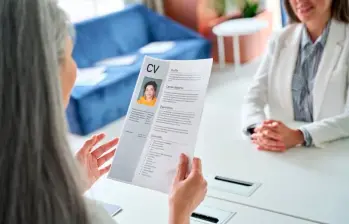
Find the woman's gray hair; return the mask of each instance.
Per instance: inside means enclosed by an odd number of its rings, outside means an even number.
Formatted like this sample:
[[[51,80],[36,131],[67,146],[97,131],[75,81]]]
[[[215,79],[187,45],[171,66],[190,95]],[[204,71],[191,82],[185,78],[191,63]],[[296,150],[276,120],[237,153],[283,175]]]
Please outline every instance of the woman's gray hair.
[[[65,15],[52,0],[0,0],[0,7],[0,109],[0,144],[2,148],[0,152],[0,169],[1,173],[0,182],[0,223],[9,224],[62,224],[89,223],[89,218],[79,185],[80,181],[73,175],[73,171],[77,171],[66,137],[66,130],[59,75],[59,60],[63,60],[65,42],[68,32],[67,20]]]
[[[48,7],[49,13],[50,14],[52,23],[51,26],[56,28],[61,32],[58,32],[54,33],[54,44],[56,45],[57,49],[57,54],[59,61],[63,60],[65,48],[65,44],[67,36],[68,36],[73,40],[75,36],[75,31],[71,24],[70,23],[68,18],[65,12],[59,8],[55,2],[50,2],[51,7]]]

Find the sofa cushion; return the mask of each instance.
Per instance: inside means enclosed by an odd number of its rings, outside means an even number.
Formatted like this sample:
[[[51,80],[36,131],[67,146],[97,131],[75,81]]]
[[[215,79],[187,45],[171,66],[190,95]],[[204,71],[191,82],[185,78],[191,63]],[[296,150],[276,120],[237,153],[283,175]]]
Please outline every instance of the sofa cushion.
[[[148,22],[144,16],[142,7],[136,6],[128,8],[123,11],[96,18],[79,23],[75,25],[76,33],[76,43],[73,52],[73,56],[79,68],[91,67],[97,62],[109,58],[130,53],[135,51],[146,44],[150,42]]]

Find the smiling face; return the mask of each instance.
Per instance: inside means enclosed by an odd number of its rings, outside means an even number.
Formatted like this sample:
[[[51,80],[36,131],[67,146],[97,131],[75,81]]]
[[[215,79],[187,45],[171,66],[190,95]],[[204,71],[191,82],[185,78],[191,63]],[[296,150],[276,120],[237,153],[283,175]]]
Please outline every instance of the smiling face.
[[[291,6],[295,14],[302,23],[307,23],[307,22],[319,20],[325,16],[329,16],[331,13],[332,0],[289,0]]]
[[[146,100],[152,100],[155,96],[155,91],[154,86],[150,85],[148,85],[145,90],[145,93],[144,93]]]

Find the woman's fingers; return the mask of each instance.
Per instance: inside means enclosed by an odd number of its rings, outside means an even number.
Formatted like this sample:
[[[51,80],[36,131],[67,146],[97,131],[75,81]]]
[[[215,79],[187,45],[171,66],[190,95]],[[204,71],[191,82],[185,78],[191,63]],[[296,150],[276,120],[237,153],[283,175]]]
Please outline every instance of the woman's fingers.
[[[282,141],[282,136],[275,131],[271,129],[268,129],[261,132],[261,133],[265,139],[266,138],[272,139],[278,141]]]
[[[286,146],[281,142],[272,140],[264,139],[260,140],[259,139],[258,144],[259,148],[258,149],[262,150],[275,151],[286,150]]]
[[[261,144],[270,146],[281,147],[285,146],[285,145],[282,141],[278,140],[271,139],[267,137],[266,138],[263,134],[263,136],[259,138],[259,140],[261,143]]]
[[[113,158],[114,154],[115,156],[116,149],[113,149],[113,150],[109,152],[101,157],[97,159],[97,163],[98,167],[100,167],[112,158]]]
[[[266,120],[264,121],[263,121],[262,125],[267,126],[268,126],[276,121],[272,120]]]
[[[269,138],[265,134],[261,133],[256,133],[252,135],[252,142],[258,146],[256,147],[260,150],[275,151],[282,151],[286,150],[286,146],[285,145],[282,141]]]
[[[95,135],[90,138],[90,139],[86,141],[80,151],[86,153],[90,152],[95,145],[102,140],[105,136],[106,135],[102,133],[102,134]]]
[[[96,136],[93,136],[93,137],[86,141],[80,151],[80,152],[87,153],[89,152],[91,148],[95,145],[97,140]]]
[[[192,169],[193,172],[198,172],[196,173],[202,174],[202,164],[200,159],[195,157],[193,160],[193,164]]]
[[[97,143],[103,139],[104,139],[106,135],[103,133],[101,133],[96,136],[97,142]]]
[[[111,168],[111,165],[110,165],[106,166],[106,167],[99,170],[100,174],[100,176],[101,176],[109,172]]]
[[[255,132],[257,133],[266,131],[267,130],[273,131],[276,132],[277,130],[277,126],[273,125],[273,122],[269,121],[264,121],[263,123],[255,128]]]
[[[269,130],[264,130],[266,131],[256,133],[252,135],[252,139],[254,140],[258,140],[261,144],[267,145],[278,146],[284,146],[284,144],[282,140],[281,136],[274,132]]]
[[[120,139],[116,138],[112,140],[107,143],[102,145],[96,149],[97,150],[92,151],[92,155],[96,158],[97,158],[101,157],[104,153],[108,151],[112,148],[118,144],[119,140]]]
[[[285,144],[283,142],[270,139],[266,138],[260,138],[256,140],[256,144],[258,145],[258,149],[261,150],[276,151],[285,150],[286,148]]]
[[[180,160],[178,166],[177,165],[177,170],[176,175],[174,180],[175,184],[177,182],[183,181],[185,179],[188,172],[188,162],[189,164],[188,157],[186,155],[182,154],[180,156]]]
[[[268,151],[279,152],[283,152],[287,149],[284,147],[280,148],[269,146],[262,145],[258,145],[257,148],[259,150]]]

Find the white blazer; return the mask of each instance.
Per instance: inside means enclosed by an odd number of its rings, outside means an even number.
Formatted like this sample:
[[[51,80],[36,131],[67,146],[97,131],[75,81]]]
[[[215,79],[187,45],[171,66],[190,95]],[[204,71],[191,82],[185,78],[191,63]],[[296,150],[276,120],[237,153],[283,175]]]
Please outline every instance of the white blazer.
[[[315,80],[313,92],[313,112],[314,122],[304,125],[311,135],[316,146],[320,146],[324,143],[349,136],[349,112],[348,114],[349,94],[348,88],[349,80],[349,25],[332,19],[331,26],[327,41],[318,70]],[[293,24],[285,28],[271,39],[265,56],[255,77],[252,85],[246,97],[242,112],[243,116],[243,127],[244,129],[253,124],[259,123],[266,119],[273,119],[282,121],[286,123],[294,122],[294,116],[292,94],[291,86],[297,60],[303,24]]]

